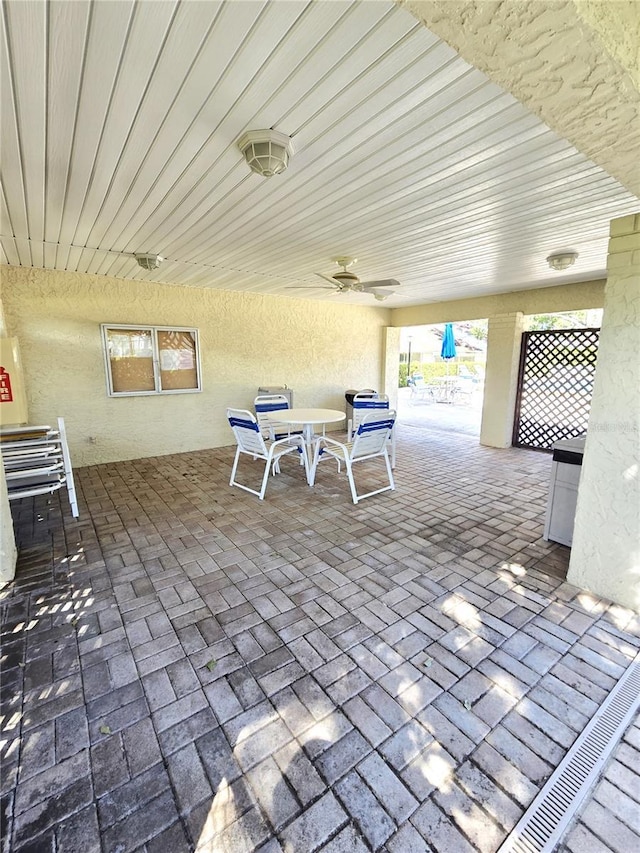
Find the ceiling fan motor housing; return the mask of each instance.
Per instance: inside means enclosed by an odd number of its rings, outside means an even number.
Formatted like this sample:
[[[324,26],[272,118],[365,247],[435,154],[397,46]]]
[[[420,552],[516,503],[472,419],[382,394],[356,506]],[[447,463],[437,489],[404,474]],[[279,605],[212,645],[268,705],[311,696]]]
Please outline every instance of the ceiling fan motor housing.
[[[349,284],[354,285],[359,283],[359,278],[353,273],[347,270],[343,270],[336,273],[332,275],[335,280],[342,284]]]
[[[337,257],[332,260],[343,268],[330,276],[320,273],[315,273],[321,278],[330,283],[337,288],[337,293],[370,293],[379,301],[383,301],[390,296],[394,295],[394,291],[389,289],[376,291],[376,288],[387,288],[400,285],[398,281],[394,279],[379,280],[362,282],[359,277],[348,269],[357,259],[349,257]]]

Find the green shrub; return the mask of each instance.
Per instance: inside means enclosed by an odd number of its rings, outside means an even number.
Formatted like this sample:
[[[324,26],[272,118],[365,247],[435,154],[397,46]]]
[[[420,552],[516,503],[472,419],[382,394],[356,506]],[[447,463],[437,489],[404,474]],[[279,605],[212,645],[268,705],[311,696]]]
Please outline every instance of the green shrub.
[[[459,366],[464,365],[472,375],[478,374],[476,362],[463,360],[453,360],[449,362],[444,361],[421,363],[411,362],[411,373],[422,375],[426,384],[437,377],[452,376],[457,375]],[[399,388],[407,387],[407,364],[402,362],[399,366]]]

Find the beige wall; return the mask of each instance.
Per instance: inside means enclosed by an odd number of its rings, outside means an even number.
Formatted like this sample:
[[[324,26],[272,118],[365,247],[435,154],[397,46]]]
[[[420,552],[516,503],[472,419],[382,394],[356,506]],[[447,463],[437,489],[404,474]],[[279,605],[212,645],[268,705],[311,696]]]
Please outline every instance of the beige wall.
[[[608,54],[613,57],[632,79],[636,90],[640,92],[640,44],[638,38],[640,26],[640,6],[636,0],[618,0],[606,2],[602,0],[573,0],[578,15],[590,29],[598,34]]]
[[[381,390],[388,395],[390,403],[390,408],[397,410],[398,400],[399,367],[400,347],[400,328],[387,327],[385,337],[385,373],[384,382]]]
[[[8,333],[19,339],[31,422],[47,423],[62,415],[65,419],[74,466],[227,445],[233,441],[225,416],[226,405],[250,407],[260,385],[287,385],[295,390],[294,405],[345,408],[344,390],[354,387],[383,387],[384,329],[389,323],[389,309],[310,301],[207,289],[172,286],[49,270],[1,267],[2,294]],[[199,328],[203,383],[203,393],[144,397],[108,398],[99,323],[112,323],[186,326]]]
[[[441,302],[403,308],[393,309],[391,315],[392,326],[412,326],[426,324],[483,319],[496,315],[520,312],[525,315],[561,312],[603,307],[605,280],[598,280],[564,285],[519,291],[469,299]]]
[[[480,439],[480,444],[501,448],[511,447],[519,369],[519,362],[523,329],[523,315],[518,312],[510,314],[502,314],[490,318],[488,325],[486,371]]]
[[[612,220],[604,314],[599,343],[598,362],[581,474],[571,556],[567,580],[572,583],[640,612],[640,214]]]

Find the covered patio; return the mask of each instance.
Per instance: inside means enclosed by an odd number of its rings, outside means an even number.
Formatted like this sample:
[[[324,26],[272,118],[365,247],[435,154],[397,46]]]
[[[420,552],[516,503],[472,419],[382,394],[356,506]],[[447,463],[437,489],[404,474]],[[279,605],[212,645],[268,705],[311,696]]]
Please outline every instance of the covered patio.
[[[12,502],[0,476],[0,615],[2,619],[2,853],[244,853],[497,851],[638,655],[639,637],[640,233],[638,151],[637,9],[633,4],[316,0],[69,2],[6,0],[3,9],[0,391],[2,424],[43,425],[64,418],[81,510],[73,519],[62,493]],[[397,405],[401,329],[480,318],[488,319],[486,386],[479,430],[425,428],[416,409],[398,427],[397,490],[352,505],[346,484],[324,462],[313,490],[290,458],[261,501],[228,485],[233,452],[226,407],[252,408],[259,387],[287,387],[296,407],[344,409],[346,389],[375,387]],[[572,551],[541,539],[551,460],[510,446],[520,350],[526,315],[604,308]],[[626,853],[638,847],[638,724],[631,721],[589,802],[560,842],[567,850]]]
[[[294,461],[270,482],[265,502],[228,486],[232,447],[84,467],[77,474],[81,513],[77,521],[55,497],[13,504],[19,543],[24,543],[15,582],[2,595],[5,719],[2,761],[7,849],[15,851],[281,851],[496,851],[639,650],[640,622],[633,613],[565,582],[569,550],[541,539],[550,463],[547,454],[479,447],[475,436],[401,425],[398,442],[397,490],[352,507],[345,479],[322,467],[315,489],[308,488]],[[632,786],[640,742],[633,727],[619,747],[602,783],[564,840],[567,850],[632,850],[640,844]]]

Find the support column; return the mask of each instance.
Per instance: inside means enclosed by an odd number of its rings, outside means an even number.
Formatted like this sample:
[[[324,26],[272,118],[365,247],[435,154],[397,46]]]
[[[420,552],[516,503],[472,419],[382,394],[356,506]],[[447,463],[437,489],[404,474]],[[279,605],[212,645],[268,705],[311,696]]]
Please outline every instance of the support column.
[[[382,386],[382,392],[388,394],[391,409],[397,409],[398,397],[399,371],[400,339],[401,329],[398,327],[385,327],[384,332],[383,361],[383,368],[384,372]]]
[[[611,221],[607,280],[597,366],[579,490],[572,548],[567,580],[624,606],[640,612],[640,213]]]
[[[490,316],[488,323],[486,374],[485,381],[480,440],[481,445],[503,448],[511,446],[513,428],[522,332],[524,328],[524,315],[520,312]]]

